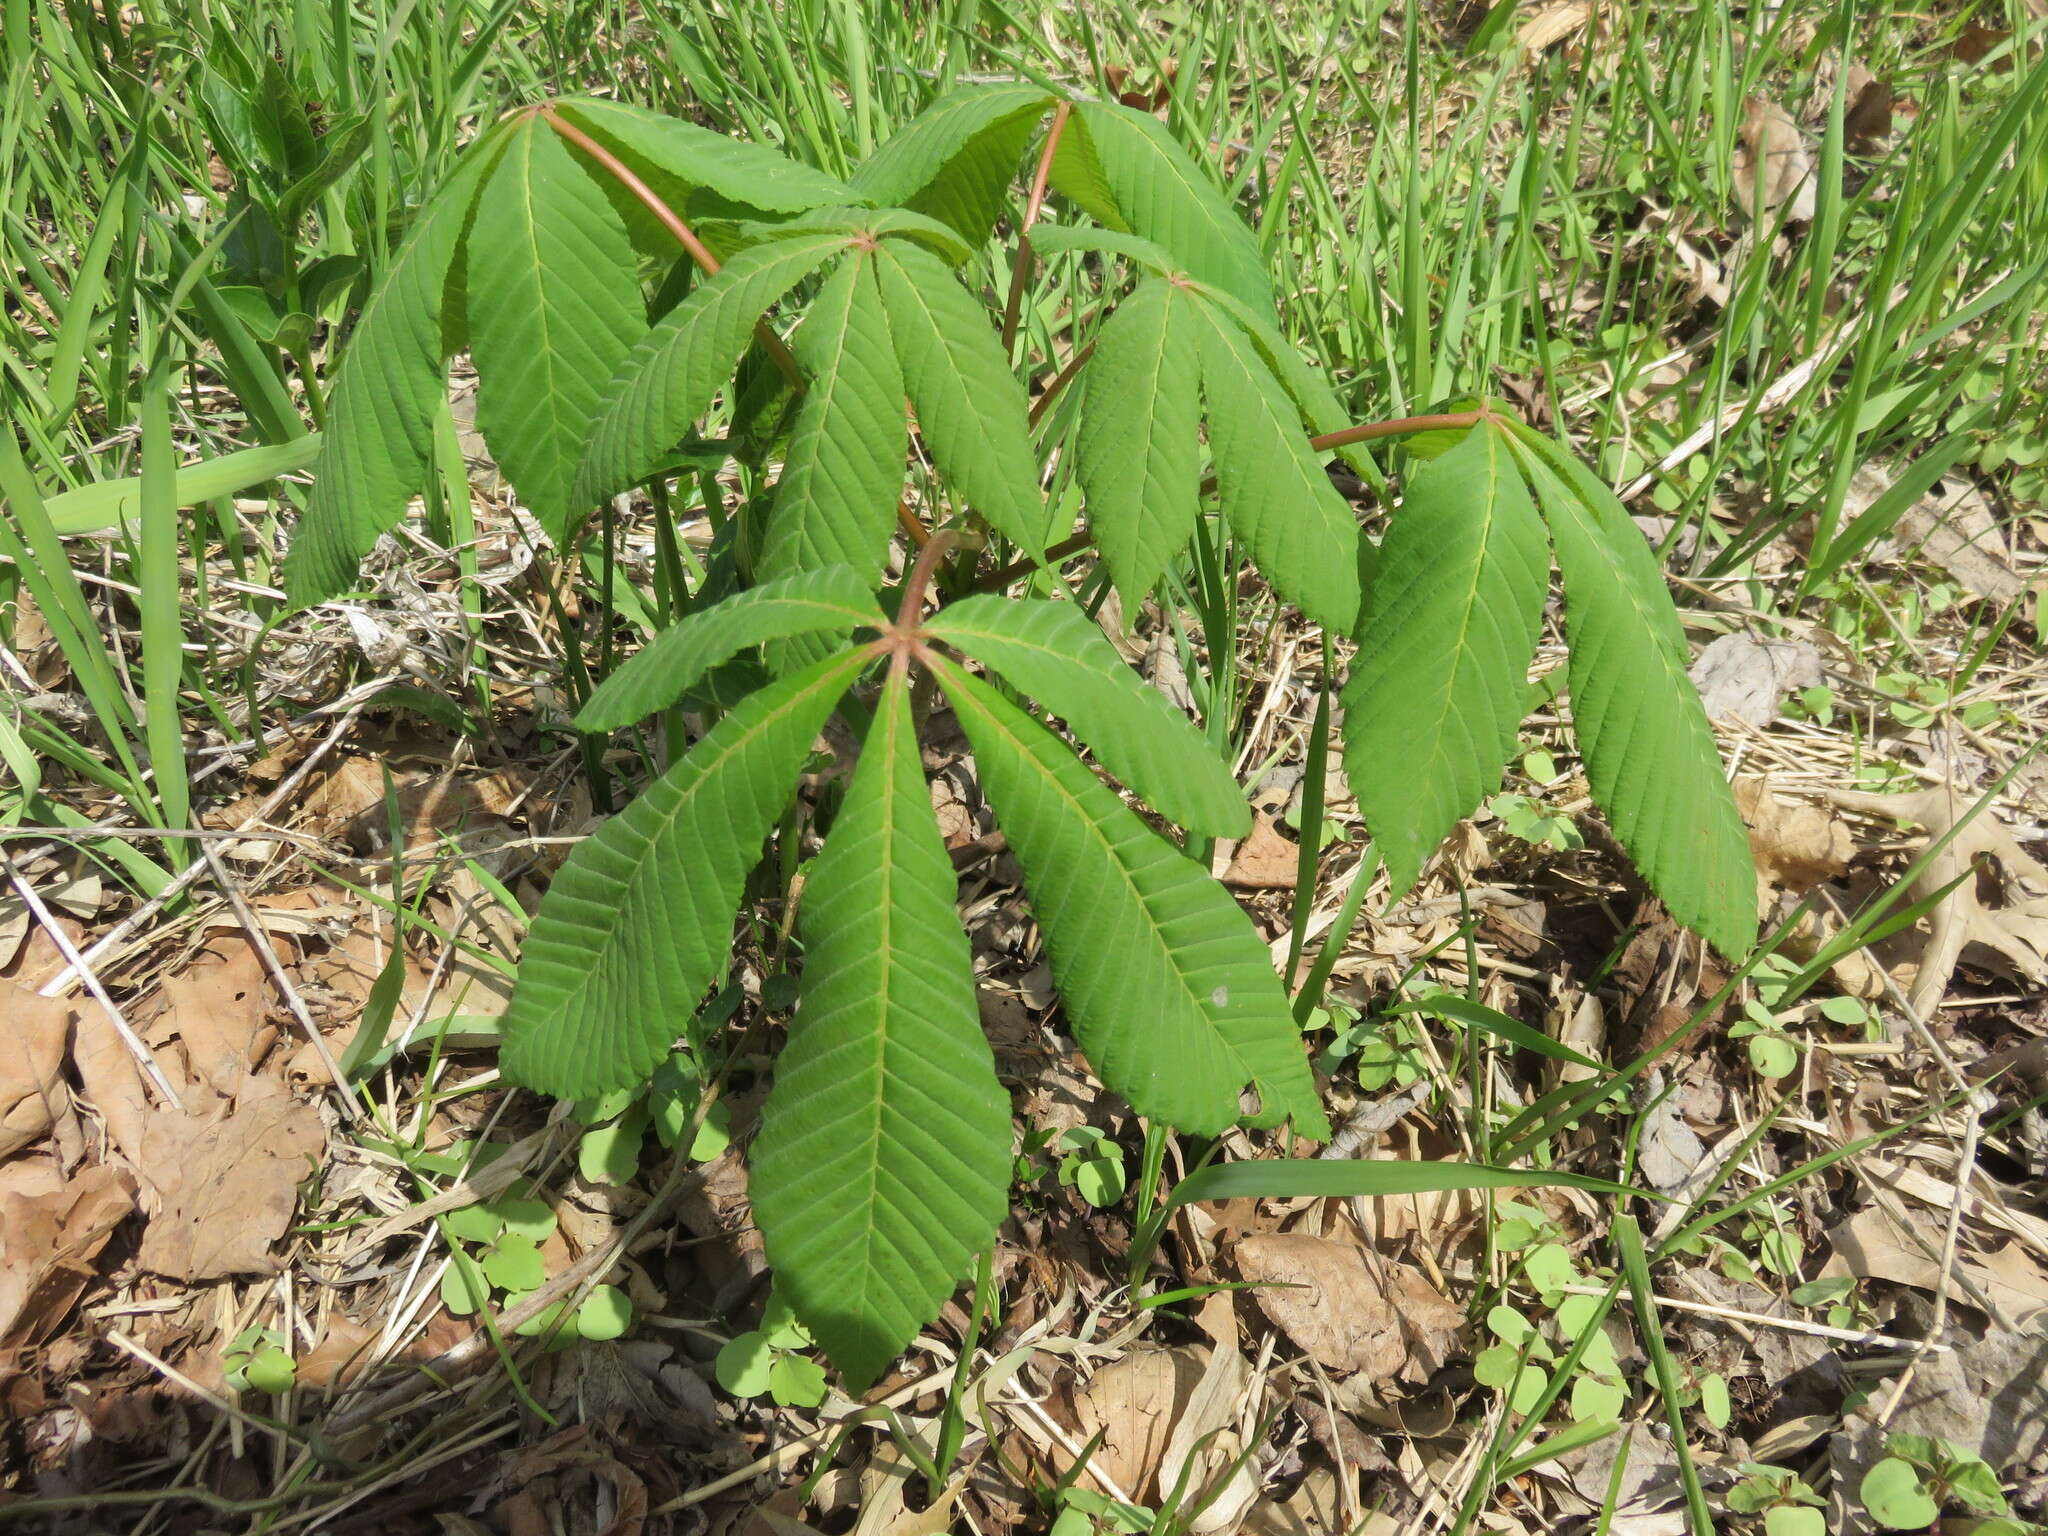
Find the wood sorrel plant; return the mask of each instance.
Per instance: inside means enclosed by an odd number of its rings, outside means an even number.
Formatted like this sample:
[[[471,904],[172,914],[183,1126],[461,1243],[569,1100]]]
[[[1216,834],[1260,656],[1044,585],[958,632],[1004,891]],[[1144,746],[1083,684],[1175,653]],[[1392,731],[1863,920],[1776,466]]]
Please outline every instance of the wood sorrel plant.
[[[713,454],[780,440],[774,495],[728,519],[731,575],[589,695],[577,728],[611,732],[688,700],[718,718],[695,745],[566,862],[534,918],[505,1030],[506,1079],[582,1097],[646,1080],[727,966],[743,889],[828,717],[853,693],[866,738],[801,898],[801,996],[752,1153],[752,1196],[779,1292],[859,1390],[940,1308],[1005,1213],[1011,1137],[916,737],[912,676],[930,676],[966,731],[984,788],[1022,870],[1071,1028],[1103,1082],[1153,1120],[1211,1136],[1240,1121],[1328,1134],[1297,1027],[1265,946],[1236,902],[1014,697],[1059,720],[1136,798],[1201,840],[1248,830],[1246,799],[1209,741],[1132,673],[1075,604],[1005,597],[1013,576],[1093,542],[1131,610],[1174,568],[1205,516],[1204,447],[1222,520],[1281,596],[1360,647],[1345,694],[1350,780],[1400,894],[1452,825],[1498,787],[1518,730],[1554,552],[1564,580],[1574,720],[1595,799],[1672,913],[1733,954],[1754,938],[1749,854],[1687,666],[1683,635],[1646,544],[1607,488],[1560,446],[1487,408],[1347,429],[1329,388],[1282,340],[1255,238],[1157,120],[1129,109],[1016,86],[966,89],[939,100],[842,183],[755,146],[611,101],[565,101],[516,114],[479,139],[417,223],[361,320],[334,385],[321,472],[287,570],[297,602],[334,597],[426,478],[448,356],[466,346],[479,370],[478,426],[526,504],[565,550],[608,497],[674,474],[680,447],[723,389],[735,427]],[[1135,279],[1049,385],[1042,443],[1012,358],[1033,250],[1083,249]],[[1316,451],[1399,434],[1410,448],[1403,498],[1383,545],[1366,550]],[[927,527],[906,501],[907,400],[970,537]],[[1030,186],[999,311],[969,288],[1025,168]],[[679,245],[695,266],[687,296],[648,323],[638,255],[674,258]],[[1047,507],[1040,461],[1059,455],[1079,485],[1083,533]],[[899,533],[919,552],[891,613],[875,596]],[[734,659],[759,652],[753,688],[731,704]],[[930,594],[987,589],[927,613]],[[803,310],[787,343],[768,316]],[[1040,222],[1049,195],[1074,223]]]

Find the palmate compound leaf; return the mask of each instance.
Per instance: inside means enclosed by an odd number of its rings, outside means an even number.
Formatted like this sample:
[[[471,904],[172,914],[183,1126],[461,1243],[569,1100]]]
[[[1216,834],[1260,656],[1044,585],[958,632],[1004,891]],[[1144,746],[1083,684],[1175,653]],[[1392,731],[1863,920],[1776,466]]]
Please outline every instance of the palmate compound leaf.
[[[976,245],[988,240],[1033,131],[1054,99],[1047,91],[1028,85],[962,87],[937,100],[875,150],[853,173],[848,186],[882,206],[907,208],[940,219]]]
[[[477,424],[493,455],[525,503],[553,539],[561,543],[591,504],[570,499],[588,427],[617,368],[646,330],[634,255],[625,226],[597,180],[576,161],[564,140],[536,114],[517,120],[479,204],[469,241],[468,302],[470,349],[478,371]]]
[[[632,803],[577,847],[553,881],[529,930],[515,989],[503,1022],[502,1072],[507,1080],[571,1099],[640,1084],[659,1065],[730,953],[733,918],[741,890],[828,714],[868,661],[861,652],[828,657],[746,698]]]
[[[957,878],[932,814],[904,678],[886,682],[846,797],[805,885],[800,916],[805,953],[800,1001],[751,1157],[750,1193],[778,1290],[845,1375],[849,1391],[862,1392],[937,1313],[975,1252],[987,1246],[1006,1211],[1011,1139],[1010,1108],[979,1020],[969,946],[957,916]]]
[[[1256,238],[1217,187],[1156,117],[1112,102],[1077,102],[1062,134],[1051,168],[1051,184],[1102,223],[1144,236],[1169,250],[1193,277],[1221,288],[1261,311],[1271,307],[1270,284]]]
[[[748,248],[731,258],[714,277],[704,279],[641,340],[616,369],[591,420],[572,500],[585,506],[599,503],[648,475],[707,409],[716,390],[732,376],[751,339],[758,318],[831,255],[845,248],[848,238],[840,231],[814,231]]]
[[[1424,861],[1456,824],[1498,787],[1527,703],[1526,671],[1535,649],[1549,577],[1549,553],[1542,525],[1502,432],[1483,422],[1440,457],[1411,468],[1405,495],[1378,553],[1358,632],[1359,648],[1344,690],[1346,771],[1398,897],[1412,885]]]
[[[1251,825],[1245,796],[1211,745],[1160,691],[1145,684],[1123,662],[1096,624],[1073,603],[1024,601],[979,594],[948,605],[925,625],[927,633],[984,663],[1066,723],[1116,777],[1174,823],[1204,837],[1243,837]]]
[[[848,567],[836,566],[774,580],[736,594],[710,608],[688,614],[661,632],[616,670],[592,694],[575,718],[579,731],[598,732],[623,728],[676,703],[706,675],[744,649],[788,636],[826,632],[839,639],[856,627],[876,628],[887,621],[863,582]]]
[[[1141,283],[1102,326],[1093,359],[1083,373],[1084,399],[1075,438],[1076,472],[1083,487],[1091,529],[1129,612],[1133,613],[1192,534],[1199,494],[1197,369],[1199,320],[1192,311],[1196,300],[1185,291],[1157,278]]]
[[[870,578],[878,572],[895,523],[907,445],[905,391],[875,271],[876,252],[854,249],[839,260],[794,336],[793,349],[809,381],[791,434],[756,572],[764,579],[841,563]]]
[[[1203,299],[1193,298],[1189,306],[1199,323],[1202,389],[1207,401],[1209,438],[1221,505],[1232,527],[1249,546],[1262,573],[1308,617],[1336,633],[1349,634],[1359,614],[1358,527],[1347,503],[1335,490],[1301,427],[1301,415],[1252,339],[1232,317]]]
[[[1152,831],[1056,737],[958,666],[937,657],[933,668],[974,748],[983,783],[1020,865],[1076,1037],[1101,1080],[1146,1115],[1202,1135],[1215,1135],[1241,1119],[1240,1090],[1251,1085],[1261,1101],[1251,1124],[1274,1125],[1289,1117],[1300,1134],[1324,1140],[1329,1133],[1283,989],[1249,920],[1218,882]]]
[[[982,306],[963,289],[944,262],[927,250],[903,240],[882,241],[874,257],[891,336],[922,435],[947,479],[988,522],[1033,557],[1041,555],[1046,544],[1048,515],[1030,437],[1026,394],[1008,365]]]
[[[1727,783],[1711,727],[1690,676],[1683,630],[1649,546],[1612,492],[1591,471],[1541,433],[1515,427],[1514,450],[1549,526],[1564,584],[1572,718],[1593,796],[1620,842],[1676,920],[1698,932],[1726,956],[1739,959],[1756,941],[1755,871],[1744,826]]]
[[[469,147],[452,175],[423,210],[366,307],[335,375],[312,496],[286,560],[286,585],[292,606],[301,607],[333,597],[354,583],[361,560],[384,531],[396,523],[425,480],[436,412],[444,407],[446,377],[442,311],[452,260],[473,212],[479,190],[505,144],[505,129],[492,130]]]

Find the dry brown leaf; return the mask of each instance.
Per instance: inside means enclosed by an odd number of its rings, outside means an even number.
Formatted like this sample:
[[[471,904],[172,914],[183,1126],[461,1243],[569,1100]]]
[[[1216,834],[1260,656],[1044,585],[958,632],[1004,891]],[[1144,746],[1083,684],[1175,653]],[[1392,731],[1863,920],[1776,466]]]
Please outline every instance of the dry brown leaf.
[[[1256,816],[1251,833],[1237,846],[1221,876],[1224,884],[1243,889],[1292,889],[1296,884],[1299,871],[1300,847],[1281,834],[1272,816],[1261,813]]]
[[[111,1147],[138,1170],[142,1167],[144,1132],[151,1115],[149,1097],[138,1064],[103,1005],[92,999],[74,1004],[71,1010],[71,1059],[77,1067],[84,1095],[103,1120]]]
[[[1926,861],[1911,887],[1914,898],[1927,901],[1953,882],[1960,882],[1930,913],[1928,938],[1908,1000],[1922,1016],[1931,1018],[1946,992],[1957,964],[1972,945],[2002,958],[2019,977],[2034,985],[2048,979],[2048,868],[2026,852],[1987,806],[1957,830],[1957,824],[1975,803],[1973,798],[1944,785],[1916,793],[1884,796],[1850,791],[1830,791],[1830,800],[1844,808],[1922,825],[1931,844],[1955,830],[1942,849]]]
[[[1375,1380],[1425,1381],[1456,1350],[1463,1313],[1415,1268],[1373,1255],[1357,1244],[1301,1233],[1248,1236],[1237,1243],[1234,1256],[1241,1278],[1259,1285],[1254,1297],[1267,1316],[1293,1343],[1329,1370],[1363,1373]]]
[[[100,1164],[82,1169],[66,1186],[42,1195],[26,1196],[0,1190],[0,1353],[41,1342],[52,1334],[93,1274],[93,1263],[115,1228],[134,1210],[135,1186],[125,1174]]]
[[[1848,827],[1832,813],[1809,804],[1783,801],[1772,794],[1767,780],[1744,775],[1734,779],[1731,788],[1748,830],[1750,846],[1761,879],[1799,894],[1845,874],[1857,848]]]
[[[1880,1205],[1872,1205],[1835,1225],[1826,1235],[1834,1251],[1820,1273],[1822,1278],[1844,1276],[1879,1279],[1931,1292],[1939,1288],[1945,1223],[1933,1214],[1908,1213],[1904,1223]],[[2010,1244],[1990,1254],[1958,1253],[1951,1293],[1955,1300],[1981,1307],[1986,1301],[2004,1313],[2007,1321],[2024,1328],[2048,1311],[2048,1272],[2019,1244]]]
[[[1151,1502],[1174,1423],[1202,1379],[1202,1360],[1191,1349],[1136,1348],[1097,1372],[1075,1399],[1079,1441],[1084,1443],[1100,1430],[1104,1437],[1088,1463],[1091,1470],[1103,1473],[1127,1495],[1141,1503]]]
[[[1870,147],[1874,141],[1891,135],[1894,94],[1889,83],[1874,76],[1861,64],[1851,64],[1847,74],[1844,126],[1845,147],[1853,153]]]
[[[1516,44],[1533,58],[1575,34],[1587,25],[1593,10],[1591,0],[1552,0],[1529,14],[1517,32]]]
[[[1763,639],[1738,632],[1719,636],[1704,648],[1689,671],[1710,719],[1734,718],[1762,728],[1777,718],[1785,696],[1797,689],[1820,685],[1824,680],[1820,653],[1807,642]]]
[[[71,1010],[57,999],[44,998],[12,982],[0,978],[0,1017],[7,1022],[0,1034],[0,1159],[40,1139],[69,1107],[69,1093],[63,1074]]]
[[[1252,1368],[1234,1346],[1218,1345],[1212,1348],[1202,1376],[1171,1430],[1157,1479],[1162,1492],[1182,1486],[1190,1499],[1207,1498],[1207,1503],[1188,1528],[1196,1534],[1232,1530],[1260,1489],[1258,1467],[1248,1457],[1220,1490],[1213,1485],[1239,1457],[1244,1447],[1235,1429],[1252,1385]]]
[[[234,1104],[188,1102],[185,1113],[158,1112],[145,1127],[140,1172],[157,1200],[137,1257],[144,1268],[180,1280],[214,1279],[239,1274],[271,1274],[277,1267],[270,1250],[290,1222],[296,1203],[296,1185],[312,1171],[309,1161],[324,1149],[325,1132],[317,1112],[270,1079],[251,1078]]]
[[[152,1043],[160,1045],[174,1034],[184,1043],[190,1077],[225,1097],[234,1094],[245,1077],[259,1065],[277,1039],[278,1030],[268,1023],[268,984],[263,964],[247,938],[237,934],[217,937],[189,963],[163,978],[162,987],[167,1006],[147,1030]]]
[[[1761,211],[1766,218],[1788,204],[1785,217],[1794,222],[1811,222],[1817,209],[1811,157],[1796,121],[1781,106],[1753,96],[1746,98],[1731,170],[1744,214],[1756,215],[1761,197]]]

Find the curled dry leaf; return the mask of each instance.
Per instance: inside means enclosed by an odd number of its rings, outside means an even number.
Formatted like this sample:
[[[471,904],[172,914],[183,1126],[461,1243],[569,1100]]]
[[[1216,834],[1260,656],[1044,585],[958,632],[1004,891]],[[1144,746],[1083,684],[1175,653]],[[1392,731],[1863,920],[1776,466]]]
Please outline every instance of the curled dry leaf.
[[[1931,1292],[1941,1287],[1944,1226],[1939,1217],[1916,1211],[1894,1215],[1882,1205],[1872,1205],[1833,1226],[1826,1235],[1834,1252],[1821,1271],[1821,1277],[1875,1278]],[[1960,1251],[1950,1280],[1953,1299],[1981,1308],[1994,1307],[2011,1324],[2025,1329],[2048,1315],[2048,1271],[2020,1244],[2010,1244],[1991,1253],[1973,1256]]]
[[[2024,981],[2037,985],[2048,979],[2048,868],[2025,851],[1988,806],[1957,827],[1974,803],[1973,798],[1945,785],[1915,793],[1885,796],[1846,791],[1830,791],[1831,801],[1843,808],[1921,825],[1931,844],[1954,832],[1940,851],[1926,861],[1912,885],[1912,896],[1925,901],[1955,881],[1955,888],[1932,909],[1928,935],[1908,1001],[1924,1017],[1933,1017],[1959,961],[1972,946],[1999,958]]]
[[[1761,880],[1799,894],[1845,874],[1857,848],[1846,824],[1828,811],[1811,805],[1777,799],[1765,779],[1739,775],[1730,785],[1748,831],[1750,844]]]
[[[7,1019],[7,1028],[0,1035],[0,1159],[42,1138],[56,1116],[68,1109],[69,1095],[63,1076],[70,1011],[61,1001],[42,997],[10,981],[0,980],[0,1017]]]
[[[1127,1496],[1144,1504],[1153,1500],[1174,1424],[1203,1379],[1203,1363],[1195,1351],[1183,1347],[1175,1349],[1138,1348],[1097,1371],[1075,1399],[1079,1443],[1084,1443],[1099,1431],[1104,1437],[1088,1463],[1091,1471],[1101,1473]]]
[[[1221,876],[1224,884],[1243,889],[1292,889],[1296,884],[1299,871],[1300,847],[1280,833],[1273,817],[1259,813],[1249,835],[1238,844]]]
[[[0,1190],[0,1359],[16,1348],[41,1342],[53,1333],[94,1273],[94,1262],[115,1228],[134,1210],[135,1187],[125,1174],[100,1164],[82,1169],[66,1186],[44,1193],[26,1196]]]
[[[1787,221],[1811,222],[1817,209],[1811,157],[1797,123],[1783,107],[1754,96],[1745,99],[1733,164],[1733,176],[1744,214],[1770,216],[1783,208]]]
[[[1300,1233],[1247,1236],[1236,1245],[1235,1258],[1240,1277],[1259,1286],[1253,1295],[1270,1320],[1297,1346],[1329,1370],[1362,1373],[1374,1381],[1423,1382],[1458,1350],[1463,1313],[1415,1268],[1374,1255],[1356,1244]]]

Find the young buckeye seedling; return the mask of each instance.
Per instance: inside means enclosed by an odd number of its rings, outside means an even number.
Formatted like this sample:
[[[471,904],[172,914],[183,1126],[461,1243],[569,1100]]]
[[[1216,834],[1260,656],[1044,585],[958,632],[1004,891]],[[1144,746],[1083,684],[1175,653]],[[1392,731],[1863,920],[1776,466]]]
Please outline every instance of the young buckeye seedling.
[[[519,113],[481,137],[419,219],[362,319],[335,381],[319,480],[287,569],[295,601],[332,598],[427,476],[451,353],[467,347],[479,372],[478,422],[493,453],[557,547],[573,554],[590,509],[677,469],[781,443],[774,492],[729,514],[713,502],[720,554],[683,614],[587,696],[575,724],[603,734],[685,703],[714,720],[702,738],[566,861],[534,917],[505,1029],[504,1078],[576,1099],[640,1084],[657,1068],[730,960],[736,908],[829,715],[865,729],[856,767],[800,896],[801,995],[752,1152],[751,1196],[780,1294],[858,1391],[932,1318],[1005,1213],[1012,1126],[979,1019],[955,880],[923,777],[912,685],[929,676],[967,734],[983,788],[1021,868],[1070,1027],[1103,1082],[1153,1121],[1212,1136],[1241,1121],[1327,1135],[1300,1034],[1264,943],[1233,899],[1013,696],[1058,719],[1131,792],[1200,841],[1248,831],[1246,799],[1211,742],[1127,668],[1077,604],[1001,595],[1092,541],[1131,612],[1198,541],[1211,592],[1230,592],[1238,549],[1315,623],[1361,642],[1345,697],[1350,779],[1399,891],[1450,827],[1498,788],[1522,716],[1553,549],[1564,574],[1576,729],[1595,799],[1674,915],[1733,953],[1753,939],[1753,885],[1743,833],[1686,666],[1684,637],[1645,542],[1606,488],[1558,445],[1486,408],[1347,429],[1328,386],[1281,339],[1256,239],[1159,122],[1143,113],[1021,86],[972,88],[942,98],[842,183],[762,149],[610,101],[566,101]],[[1011,359],[1035,250],[1082,250],[1104,278],[1053,338],[1062,362],[1032,411]],[[1316,451],[1407,435],[1403,501],[1382,547],[1365,548]],[[923,451],[961,505],[953,527],[930,528],[905,498],[909,398]],[[969,291],[1023,166],[1033,166],[1000,308]],[[1053,526],[1041,465],[1078,485],[1085,527]],[[875,598],[899,532],[918,553],[890,611]],[[710,444],[689,436],[725,388],[732,433]],[[673,261],[687,251],[647,308],[639,261]],[[769,312],[806,290],[803,318],[786,342]],[[930,595],[984,589],[927,613]]]

